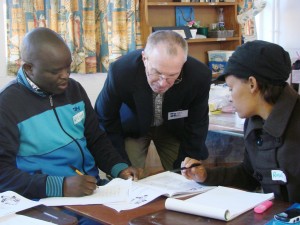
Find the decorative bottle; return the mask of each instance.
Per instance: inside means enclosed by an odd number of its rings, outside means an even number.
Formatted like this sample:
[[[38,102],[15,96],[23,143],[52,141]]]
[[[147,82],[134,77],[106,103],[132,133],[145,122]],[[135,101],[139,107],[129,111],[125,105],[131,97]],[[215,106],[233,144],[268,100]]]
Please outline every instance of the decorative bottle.
[[[225,28],[224,17],[223,8],[219,8],[218,20],[218,24],[219,30],[224,30]]]

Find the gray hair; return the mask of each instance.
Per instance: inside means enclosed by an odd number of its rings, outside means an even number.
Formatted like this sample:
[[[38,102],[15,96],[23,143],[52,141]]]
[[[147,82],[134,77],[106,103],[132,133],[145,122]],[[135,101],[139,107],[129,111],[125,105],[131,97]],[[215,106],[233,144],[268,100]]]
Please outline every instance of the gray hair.
[[[187,58],[188,52],[188,45],[185,39],[179,34],[173,31],[169,30],[161,30],[151,33],[148,38],[146,46],[144,50],[145,54],[147,55],[151,54],[151,52],[157,45],[162,44],[165,46],[165,49],[169,55],[177,55],[178,51],[177,52],[177,47],[181,47],[185,53],[185,59]]]

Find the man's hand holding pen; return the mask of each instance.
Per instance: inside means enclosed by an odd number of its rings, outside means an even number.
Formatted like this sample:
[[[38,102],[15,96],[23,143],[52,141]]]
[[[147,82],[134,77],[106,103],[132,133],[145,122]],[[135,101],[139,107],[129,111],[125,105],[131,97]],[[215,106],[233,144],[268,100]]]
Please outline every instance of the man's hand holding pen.
[[[197,182],[203,182],[205,181],[207,177],[207,173],[205,168],[202,164],[202,162],[192,158],[186,157],[184,161],[181,163],[181,167],[185,167],[187,169],[181,170],[182,175],[188,179],[193,180]],[[196,164],[199,166],[191,166]]]
[[[97,187],[97,181],[95,177],[88,175],[77,175],[75,176],[65,177],[63,185],[63,193],[64,197],[79,197],[93,194],[94,191]]]

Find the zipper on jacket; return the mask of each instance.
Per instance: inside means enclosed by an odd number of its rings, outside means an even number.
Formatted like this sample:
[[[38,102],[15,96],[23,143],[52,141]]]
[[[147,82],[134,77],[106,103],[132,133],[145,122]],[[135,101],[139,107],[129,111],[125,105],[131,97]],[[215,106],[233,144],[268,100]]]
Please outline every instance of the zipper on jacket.
[[[82,156],[82,171],[83,171],[86,176],[87,174],[86,170],[85,172],[84,164],[85,162],[83,150],[82,148],[76,139],[67,132],[63,127],[59,118],[56,110],[54,106],[52,95],[49,95],[49,99],[51,107],[53,110],[56,118],[59,124],[59,125],[64,133],[68,136],[75,142],[79,149]]]

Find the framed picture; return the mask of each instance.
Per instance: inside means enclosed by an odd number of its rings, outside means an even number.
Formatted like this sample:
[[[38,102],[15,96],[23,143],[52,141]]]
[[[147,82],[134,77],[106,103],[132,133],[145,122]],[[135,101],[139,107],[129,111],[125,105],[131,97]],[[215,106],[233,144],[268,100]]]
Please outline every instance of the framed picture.
[[[189,39],[193,37],[192,36],[190,30],[188,26],[173,26],[169,27],[153,27],[152,30],[154,32],[160,30],[171,30],[178,33],[179,34],[185,39]]]

